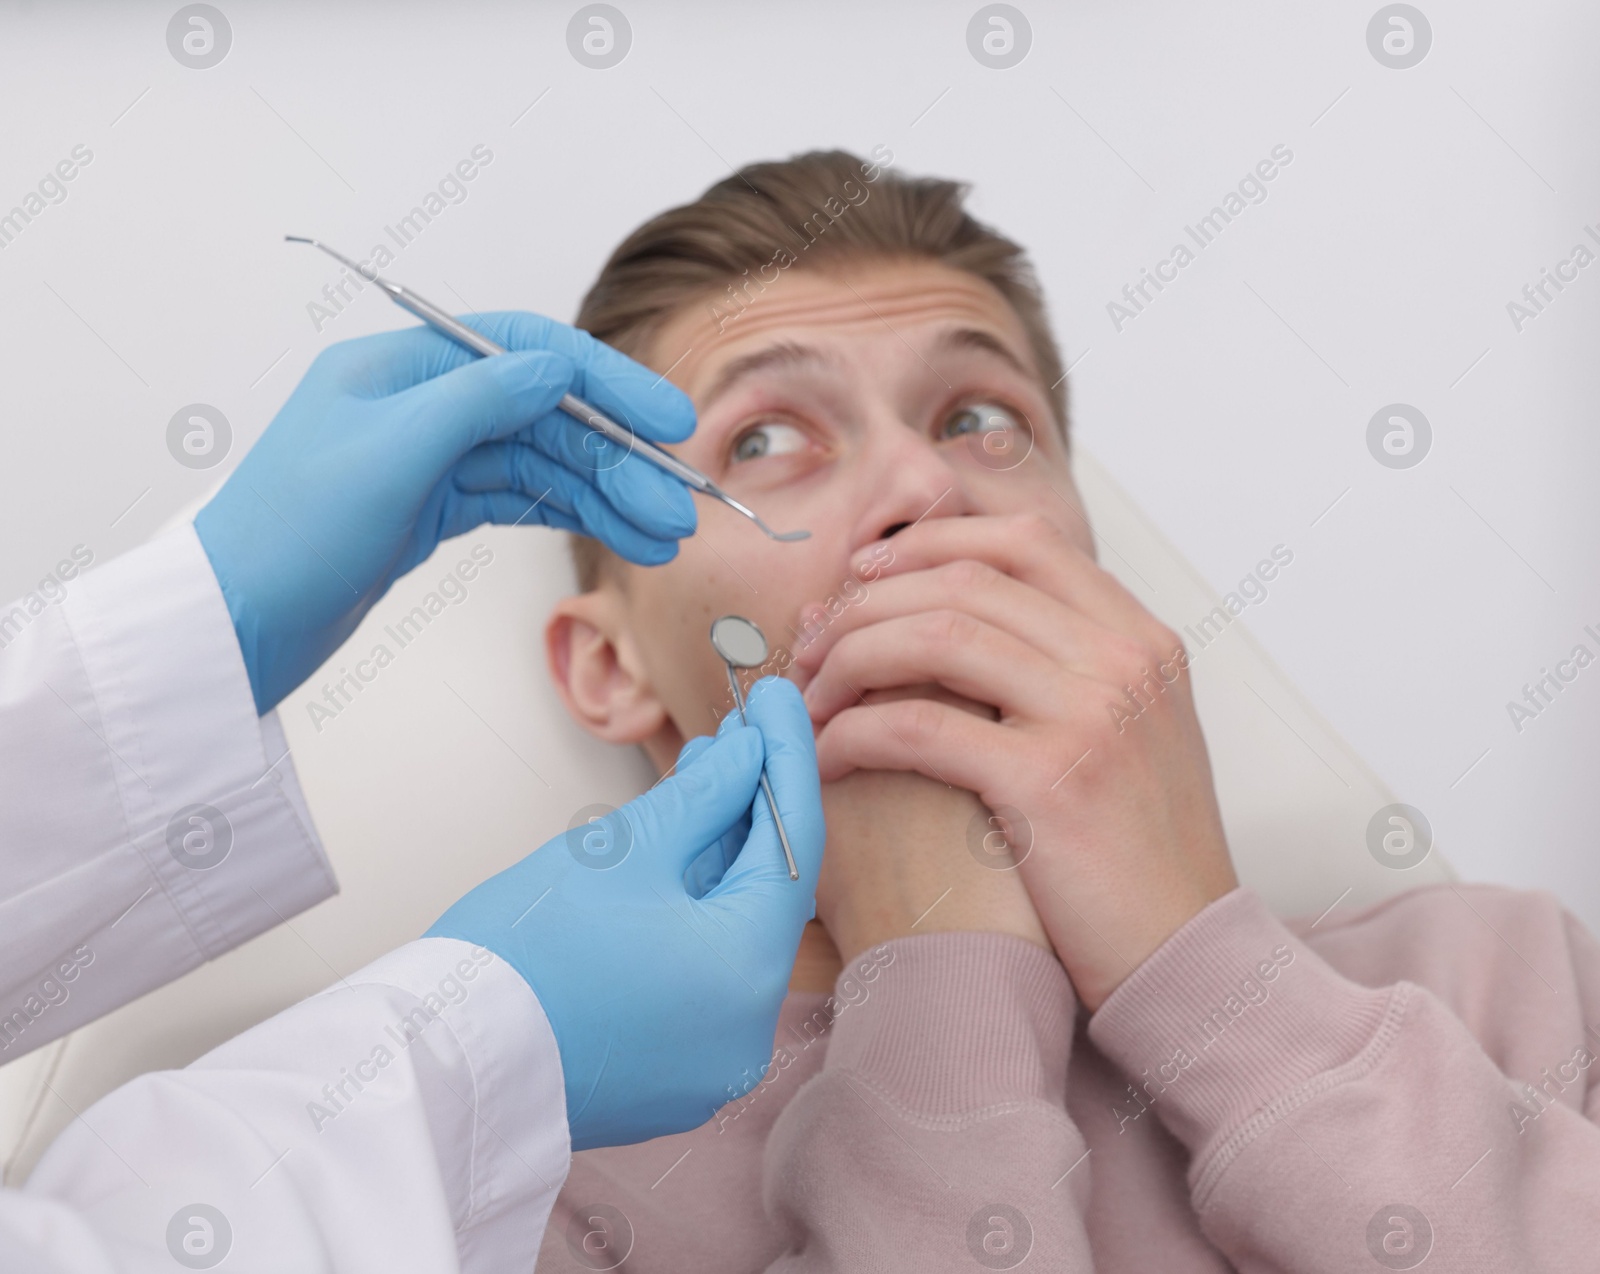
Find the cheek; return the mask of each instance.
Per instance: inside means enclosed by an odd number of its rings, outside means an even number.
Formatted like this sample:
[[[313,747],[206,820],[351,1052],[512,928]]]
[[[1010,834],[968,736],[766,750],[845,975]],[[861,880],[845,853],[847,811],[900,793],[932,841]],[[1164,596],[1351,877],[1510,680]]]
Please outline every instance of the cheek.
[[[679,557],[662,567],[629,568],[626,589],[629,598],[628,625],[644,661],[646,677],[684,738],[713,732],[722,714],[733,707],[724,665],[710,645],[711,622],[725,614],[739,614],[756,622],[767,638],[769,657],[764,667],[740,676],[746,686],[758,675],[784,675],[800,684],[791,656],[803,643],[802,608],[815,604],[845,615],[854,608],[847,598],[850,552],[841,518],[815,524],[813,539],[793,544],[769,544],[746,525],[709,527],[682,545]],[[853,590],[858,599],[872,586],[857,584]],[[823,612],[822,625],[838,622]]]
[[[685,543],[678,559],[663,567],[635,570],[630,590],[629,626],[645,663],[646,676],[683,738],[714,733],[721,718],[734,707],[725,665],[711,646],[709,632],[715,618],[736,613],[755,622],[767,638],[768,660],[759,668],[740,672],[740,683],[747,688],[757,676],[784,673],[797,640],[793,630],[805,592],[800,591],[799,571],[780,569],[776,553],[759,561],[735,560],[725,535],[712,552],[710,544]],[[794,551],[796,546],[780,545],[776,549]]]
[[[684,738],[714,733],[718,719],[713,712],[728,696],[722,666],[711,648],[708,635],[712,619],[729,608],[717,609],[714,599],[719,590],[700,562],[691,560],[695,555],[688,551],[666,566],[632,569],[628,589],[630,603],[626,623],[643,663],[645,679]]]
[[[1084,507],[1067,462],[1040,452],[1033,455],[1024,464],[1013,470],[976,475],[972,481],[973,502],[982,513],[998,515],[1032,513],[1042,516],[1059,528],[1071,542],[1093,560],[1098,561],[1095,542]]]

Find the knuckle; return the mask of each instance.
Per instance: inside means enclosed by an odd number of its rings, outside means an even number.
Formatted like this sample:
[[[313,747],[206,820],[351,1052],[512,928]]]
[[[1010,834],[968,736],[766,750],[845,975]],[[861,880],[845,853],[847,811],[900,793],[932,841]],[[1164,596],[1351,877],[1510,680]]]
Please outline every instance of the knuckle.
[[[1171,659],[1185,647],[1180,636],[1168,626],[1158,621],[1153,624],[1150,634],[1150,640],[1159,656],[1164,662]]]
[[[1106,638],[1106,665],[1112,677],[1120,684],[1126,682],[1136,682],[1155,666],[1149,651],[1142,643],[1117,635]]]
[[[928,700],[904,700],[907,731],[911,737],[923,742],[932,741],[942,732],[945,716],[938,705]]]
[[[985,563],[969,558],[963,558],[946,564],[940,571],[946,589],[951,595],[962,596],[975,592],[992,584],[996,572]]]
[[[1155,671],[1166,658],[1154,644],[1139,639],[1135,644],[1141,669],[1146,672]]]
[[[931,646],[966,645],[976,640],[979,628],[979,622],[964,612],[950,608],[941,608],[925,613],[920,621],[926,643]]]
[[[1042,514],[1032,511],[1016,515],[1016,532],[1020,540],[1025,544],[1034,544],[1052,541],[1060,535],[1060,531],[1056,524]]]

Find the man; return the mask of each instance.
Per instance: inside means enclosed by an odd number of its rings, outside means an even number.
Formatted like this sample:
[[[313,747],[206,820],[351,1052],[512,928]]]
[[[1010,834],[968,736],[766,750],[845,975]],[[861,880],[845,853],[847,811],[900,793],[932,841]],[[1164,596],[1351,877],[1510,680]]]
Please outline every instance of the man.
[[[705,1129],[658,1143],[579,1156],[545,1240],[541,1267],[658,1270],[1011,1268],[1027,1258],[1047,1269],[1329,1270],[1483,1259],[1482,1268],[1575,1268],[1600,1226],[1575,1192],[1600,1186],[1585,1023],[1600,1021],[1600,967],[1591,938],[1549,901],[1490,889],[1422,891],[1345,922],[1290,930],[1235,884],[1179,642],[1098,566],[1069,468],[1061,365],[1021,249],[966,215],[955,183],[909,179],[835,151],[749,167],[634,231],[613,254],[583,305],[578,324],[667,375],[694,400],[701,426],[678,451],[777,526],[810,528],[804,544],[771,544],[735,532],[716,509],[678,561],[648,573],[580,544],[580,593],[558,605],[547,629],[548,662],[570,712],[600,738],[642,746],[660,768],[729,706],[705,629],[721,613],[750,615],[785,648],[770,664],[803,685],[816,730],[829,840],[817,904],[765,1077],[751,1073]],[[1539,1094],[1513,1090],[1510,1079],[1536,1082],[1553,1058],[1569,1067]]]

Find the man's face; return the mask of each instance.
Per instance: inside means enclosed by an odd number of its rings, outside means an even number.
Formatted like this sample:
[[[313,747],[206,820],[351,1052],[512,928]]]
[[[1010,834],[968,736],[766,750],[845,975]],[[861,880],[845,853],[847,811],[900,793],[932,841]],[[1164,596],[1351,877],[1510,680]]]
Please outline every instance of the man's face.
[[[1092,542],[1051,407],[1021,322],[999,293],[974,276],[929,262],[879,263],[786,272],[735,319],[718,319],[702,299],[685,307],[662,328],[642,361],[664,372],[693,399],[700,421],[692,438],[672,449],[779,530],[809,529],[809,540],[778,544],[720,502],[698,500],[700,528],[671,563],[645,569],[614,561],[599,596],[569,600],[551,624],[554,633],[564,613],[605,632],[621,665],[660,711],[631,715],[632,730],[598,730],[615,741],[641,741],[664,770],[685,738],[711,731],[731,705],[725,673],[707,638],[713,619],[733,612],[760,624],[775,655],[803,644],[806,625],[821,625],[872,587],[873,569],[858,569],[864,552],[886,559],[896,530],[923,519],[1030,512],[1041,513],[1092,555]]]

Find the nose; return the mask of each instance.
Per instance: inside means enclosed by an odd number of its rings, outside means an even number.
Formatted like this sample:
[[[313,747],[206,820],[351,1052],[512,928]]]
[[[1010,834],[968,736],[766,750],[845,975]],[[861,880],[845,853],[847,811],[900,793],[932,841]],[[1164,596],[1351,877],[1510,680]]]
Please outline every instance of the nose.
[[[873,430],[872,454],[863,470],[872,475],[855,547],[892,536],[927,517],[961,516],[969,511],[969,498],[958,470],[936,443],[899,419],[879,423]]]

